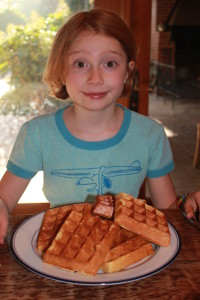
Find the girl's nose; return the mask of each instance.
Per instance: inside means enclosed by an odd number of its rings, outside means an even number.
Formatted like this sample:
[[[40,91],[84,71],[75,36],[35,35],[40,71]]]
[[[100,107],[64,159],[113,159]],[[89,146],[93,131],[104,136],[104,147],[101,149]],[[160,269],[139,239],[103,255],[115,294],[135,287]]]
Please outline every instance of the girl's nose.
[[[95,85],[102,84],[103,82],[103,78],[101,70],[97,67],[92,67],[89,72],[88,83],[91,84]]]

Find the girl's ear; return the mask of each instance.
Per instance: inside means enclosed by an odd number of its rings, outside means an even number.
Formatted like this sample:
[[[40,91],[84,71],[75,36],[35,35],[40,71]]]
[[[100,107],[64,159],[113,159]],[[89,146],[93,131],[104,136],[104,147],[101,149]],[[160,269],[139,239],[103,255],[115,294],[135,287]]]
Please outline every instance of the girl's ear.
[[[134,61],[130,61],[128,64],[128,69],[129,73],[133,70],[135,66],[135,62]]]
[[[128,64],[127,73],[126,71],[125,82],[127,80],[130,74],[133,70],[135,66],[135,62],[134,61],[130,61]]]

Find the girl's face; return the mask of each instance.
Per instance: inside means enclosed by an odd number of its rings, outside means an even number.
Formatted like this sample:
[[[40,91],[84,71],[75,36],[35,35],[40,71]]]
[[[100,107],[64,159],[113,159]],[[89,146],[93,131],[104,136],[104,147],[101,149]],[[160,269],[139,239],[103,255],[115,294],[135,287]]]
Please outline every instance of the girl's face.
[[[76,37],[67,52],[66,66],[65,70],[64,81],[66,85],[67,91],[74,104],[88,110],[101,110],[114,103],[122,94],[124,83],[128,77],[129,73],[134,67],[134,61],[127,63],[127,57],[119,41],[111,37],[105,35],[93,33],[89,31],[84,31]]]

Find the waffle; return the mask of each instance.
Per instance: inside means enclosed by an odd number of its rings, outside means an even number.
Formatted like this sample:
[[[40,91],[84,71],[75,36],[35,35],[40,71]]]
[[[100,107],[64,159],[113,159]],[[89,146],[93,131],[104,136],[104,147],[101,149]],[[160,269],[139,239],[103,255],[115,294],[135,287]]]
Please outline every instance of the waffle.
[[[114,215],[114,205],[115,197],[111,195],[97,195],[96,197],[92,211],[93,214],[96,215],[104,217],[110,219],[112,219]]]
[[[107,253],[111,247],[115,237],[120,228],[118,224],[110,220],[103,219],[90,213],[86,212],[71,211],[69,215],[64,222],[50,246],[46,251],[43,257],[44,262],[70,271],[82,273],[88,275],[95,275],[103,263]]]
[[[90,212],[92,208],[92,204],[88,203],[79,203],[77,204],[67,205],[49,209],[45,213],[39,233],[37,243],[37,249],[40,255],[42,256],[46,250],[50,245],[60,227],[68,215],[70,214],[71,210],[76,211],[85,211]]]
[[[116,236],[111,248],[107,254],[104,263],[101,268],[104,273],[118,272],[148,256],[154,252],[152,245],[148,241],[137,235],[125,229],[121,228]]]
[[[149,205],[147,205],[145,200],[142,200],[134,198],[129,195],[122,193],[116,195],[115,210],[115,216],[114,220],[122,227],[137,234],[151,242],[161,246],[168,246],[170,242],[170,234],[168,225],[166,217],[162,212]]]

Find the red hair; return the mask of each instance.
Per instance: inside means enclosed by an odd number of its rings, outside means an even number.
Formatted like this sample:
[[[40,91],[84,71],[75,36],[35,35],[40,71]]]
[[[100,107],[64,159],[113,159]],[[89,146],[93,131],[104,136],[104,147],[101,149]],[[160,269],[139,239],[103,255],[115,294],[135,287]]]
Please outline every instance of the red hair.
[[[63,79],[62,81],[67,50],[75,38],[82,32],[86,30],[89,30],[95,33],[109,36],[114,38],[120,42],[127,56],[127,62],[136,61],[137,53],[138,52],[136,43],[127,25],[119,16],[112,12],[104,9],[97,8],[89,11],[80,12],[71,17],[59,30],[56,35],[53,44],[46,66],[43,76],[43,79],[50,88],[54,96],[61,99],[67,99],[69,96],[65,85],[63,85]],[[127,95],[130,93],[133,81],[134,73],[134,69],[129,73],[129,77],[124,86],[122,95]]]

